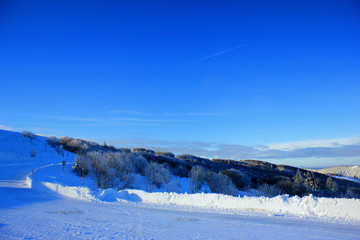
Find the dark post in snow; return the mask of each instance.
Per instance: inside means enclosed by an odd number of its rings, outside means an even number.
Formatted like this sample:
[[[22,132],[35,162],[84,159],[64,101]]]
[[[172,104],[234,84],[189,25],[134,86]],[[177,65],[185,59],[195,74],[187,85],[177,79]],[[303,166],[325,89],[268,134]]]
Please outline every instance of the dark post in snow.
[[[126,188],[127,190],[128,186],[129,177],[127,172],[126,177]]]
[[[63,172],[64,170],[64,168],[66,164],[66,161],[64,159],[62,162],[63,168]]]
[[[82,186],[84,186],[84,168],[82,168]]]

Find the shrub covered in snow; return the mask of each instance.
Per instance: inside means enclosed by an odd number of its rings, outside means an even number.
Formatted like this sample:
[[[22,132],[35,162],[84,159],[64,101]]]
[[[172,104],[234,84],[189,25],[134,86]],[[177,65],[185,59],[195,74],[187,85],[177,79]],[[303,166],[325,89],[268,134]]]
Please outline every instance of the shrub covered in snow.
[[[175,156],[173,153],[169,152],[156,152],[155,155],[166,156],[167,157],[174,158]]]
[[[213,193],[219,193],[236,196],[238,194],[238,190],[232,181],[229,177],[220,173],[217,173],[209,171],[208,174],[207,179],[207,183],[209,187]]]
[[[94,177],[95,177],[96,183],[98,188],[107,188],[114,187],[114,178],[115,178],[113,169],[110,168],[110,164],[109,163],[106,159],[103,152],[90,152],[88,154],[90,162],[89,167],[90,165],[90,170]]]
[[[188,154],[183,154],[177,157],[179,158],[179,159],[187,162],[192,164],[193,165],[197,165],[204,166],[211,165],[211,161],[208,159],[203,158]]]
[[[69,142],[73,140],[74,140],[74,138],[68,137],[64,136],[66,137],[62,137],[59,139],[59,143],[63,145],[65,145]]]
[[[284,194],[284,193],[278,186],[274,185],[273,185],[264,184],[260,186],[258,190],[261,191],[264,196],[269,197],[273,197]]]
[[[75,163],[73,167],[73,172],[74,172],[78,175],[83,175],[81,174],[87,175],[89,171],[89,167],[90,161],[89,157],[87,154],[77,153],[75,156]]]
[[[145,170],[144,174],[145,178],[145,184],[146,190],[152,192],[156,186],[158,188],[165,184],[168,185],[171,179],[172,175],[170,171],[161,164],[155,163],[156,162],[152,162],[150,163],[149,163]]]
[[[199,193],[202,187],[206,182],[208,175],[208,170],[200,166],[195,166],[190,170],[189,175],[189,177],[190,189],[192,193]]]
[[[132,152],[130,148],[118,148],[118,150],[119,150],[126,153],[131,153]]]
[[[68,151],[75,152],[86,152],[88,147],[88,146],[84,141],[77,139],[72,139],[66,143],[64,148],[68,150]]]
[[[94,143],[79,139],[75,139],[70,137],[62,137],[57,141],[58,145],[62,146],[64,150],[75,153],[82,152],[87,152],[103,150],[98,144]]]
[[[31,140],[35,138],[36,137],[35,134],[29,131],[23,131],[22,134],[23,136],[30,139]]]
[[[76,164],[79,170],[75,170],[79,175],[78,171],[84,169],[84,174],[89,174],[95,178],[96,182],[98,188],[109,188],[116,187],[120,190],[130,184],[127,180],[131,179],[131,175],[138,173],[142,173],[148,163],[142,156],[133,153],[119,152],[106,152],[94,151],[87,153],[78,153],[76,156]]]
[[[58,142],[56,137],[54,136],[52,136],[46,139],[46,140],[49,145],[54,148],[58,145]]]
[[[143,148],[135,148],[134,147],[133,152],[143,154],[154,154],[155,152],[155,151]]]
[[[226,175],[208,170],[200,166],[194,166],[191,170],[189,174],[189,180],[191,193],[195,193],[200,192],[204,184],[208,184],[207,185],[213,193],[219,193],[231,195],[237,195],[238,190],[232,181],[231,178]]]

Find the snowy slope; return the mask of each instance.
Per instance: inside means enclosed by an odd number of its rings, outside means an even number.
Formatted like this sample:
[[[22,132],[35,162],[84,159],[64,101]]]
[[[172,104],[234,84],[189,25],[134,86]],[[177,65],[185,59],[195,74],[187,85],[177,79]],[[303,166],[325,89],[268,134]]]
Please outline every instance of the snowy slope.
[[[347,177],[355,177],[359,179],[360,179],[360,166],[348,166],[350,167],[342,166],[339,166],[335,167],[327,168],[316,170],[317,171],[324,174],[328,174],[339,175]]]
[[[360,180],[355,178],[343,176],[335,176],[335,178],[340,179],[346,180],[354,182],[360,183]]]
[[[0,158],[1,162],[0,167],[1,174],[0,175],[0,186],[6,187],[9,186],[19,186],[26,187],[25,180],[27,175],[34,170],[50,164],[60,163],[64,160],[70,162],[74,162],[74,154],[65,151],[64,154],[59,154],[55,149],[48,145],[45,137],[37,136],[33,139],[25,138],[21,133],[6,131],[0,129]]]
[[[142,190],[127,190],[119,192],[112,190],[97,190],[90,178],[85,178],[85,187],[81,187],[81,178],[71,173],[71,164],[67,164],[63,172],[60,161],[73,162],[74,154],[67,153],[63,156],[47,145],[45,138],[37,137],[32,140],[25,138],[20,134],[0,130],[0,202],[0,239],[170,239],[262,239],[273,237],[280,239],[357,239],[360,234],[359,226],[360,221],[359,200],[350,199],[300,198],[292,198],[281,196],[272,199],[261,197],[233,197],[215,194],[200,194],[148,193]],[[36,151],[35,157],[31,157],[31,149]]]

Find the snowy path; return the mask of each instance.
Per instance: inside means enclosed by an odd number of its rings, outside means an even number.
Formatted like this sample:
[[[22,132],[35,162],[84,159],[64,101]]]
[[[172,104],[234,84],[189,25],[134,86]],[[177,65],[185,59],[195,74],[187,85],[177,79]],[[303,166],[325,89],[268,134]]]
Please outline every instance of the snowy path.
[[[53,194],[45,194],[26,189],[0,188],[0,194],[4,200],[14,202],[10,206],[1,201],[0,210],[0,239],[140,239],[270,239],[276,237],[276,239],[359,239],[360,233],[359,226],[348,224],[337,224],[311,220],[293,219],[281,217],[273,217],[226,214],[219,214],[200,212],[170,210],[137,206],[125,203],[116,205],[100,203],[92,203],[63,198]]]

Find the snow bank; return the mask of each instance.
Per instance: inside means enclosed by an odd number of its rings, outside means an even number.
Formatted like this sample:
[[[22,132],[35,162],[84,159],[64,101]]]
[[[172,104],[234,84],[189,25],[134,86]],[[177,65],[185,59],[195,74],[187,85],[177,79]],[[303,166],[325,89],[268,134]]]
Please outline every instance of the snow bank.
[[[96,200],[95,196],[93,194],[89,188],[83,187],[75,187],[63,186],[59,184],[52,183],[46,182],[41,182],[45,187],[61,195],[75,199],[80,200],[91,202],[90,201]]]
[[[309,196],[301,198],[297,196],[293,197],[286,195],[278,196],[273,198],[263,197],[252,197],[248,196],[240,197],[235,197],[227,195],[210,193],[200,193],[196,194],[159,192],[149,193],[145,191],[132,189],[119,191],[112,189],[101,190],[94,188],[93,183],[89,178],[84,187],[81,186],[80,177],[75,176],[71,171],[70,166],[63,172],[58,164],[45,168],[39,169],[34,175],[32,183],[32,188],[43,191],[50,190],[67,197],[85,201],[93,201],[113,203],[122,202],[127,202],[153,204],[167,206],[178,206],[192,208],[198,208],[214,210],[226,210],[234,213],[247,211],[260,212],[271,214],[288,215],[296,215],[302,217],[316,217],[330,219],[343,219],[360,220],[360,199],[346,199],[320,198]],[[53,174],[58,175],[55,179]]]
[[[321,198],[310,196],[308,196],[301,198],[297,196],[291,197],[285,195],[272,198],[262,197],[234,197],[226,195],[209,193],[189,194],[165,193],[149,193],[139,190],[126,190],[130,194],[134,194],[141,198],[143,202],[147,203],[167,205],[174,205],[205,208],[250,211],[270,212],[278,214],[291,214],[306,217],[342,218],[347,218],[360,220],[360,199],[343,199]]]

